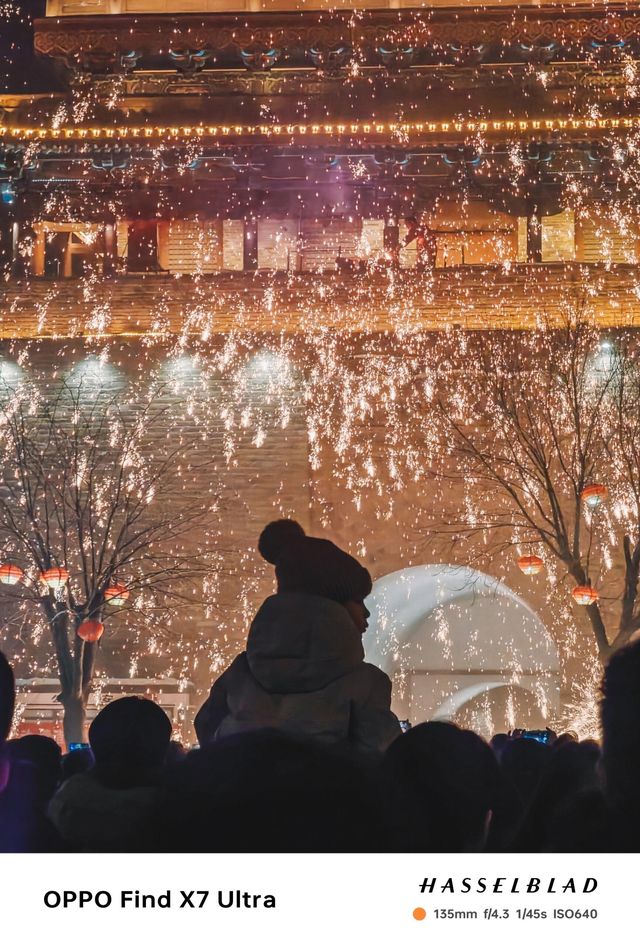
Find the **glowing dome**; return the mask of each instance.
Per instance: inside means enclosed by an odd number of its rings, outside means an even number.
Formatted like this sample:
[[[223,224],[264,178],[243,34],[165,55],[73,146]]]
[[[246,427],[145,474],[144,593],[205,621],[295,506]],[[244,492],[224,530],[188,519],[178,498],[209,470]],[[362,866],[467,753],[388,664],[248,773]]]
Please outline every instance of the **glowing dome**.
[[[559,701],[559,659],[555,644],[537,614],[507,586],[492,577],[466,567],[443,565],[412,566],[377,579],[367,603],[372,618],[365,639],[366,658],[389,674],[394,684],[394,709],[399,716],[417,722],[435,718],[452,719],[472,703],[477,711],[484,705],[486,718],[478,725],[487,735],[494,727],[538,727],[549,714],[557,710]],[[504,719],[490,721],[498,696],[505,700]]]

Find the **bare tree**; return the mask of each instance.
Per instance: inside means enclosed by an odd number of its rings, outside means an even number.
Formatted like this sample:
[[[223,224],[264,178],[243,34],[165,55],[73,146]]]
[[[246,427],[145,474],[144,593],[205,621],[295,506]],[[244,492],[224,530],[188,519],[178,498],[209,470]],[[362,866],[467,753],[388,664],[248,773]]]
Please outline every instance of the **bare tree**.
[[[638,585],[640,570],[640,375],[637,369],[637,342],[633,333],[607,337],[575,314],[562,329],[545,327],[533,332],[486,333],[460,342],[444,371],[435,405],[442,434],[437,474],[443,484],[454,480],[463,487],[463,502],[440,523],[446,533],[469,546],[480,540],[495,554],[532,554],[555,562],[576,588],[593,588],[593,600],[584,607],[600,658],[604,662],[640,628]]]
[[[105,623],[117,613],[129,627],[169,628],[176,608],[203,599],[209,577],[218,564],[208,534],[216,518],[215,478],[203,492],[203,471],[214,464],[201,434],[187,435],[173,412],[172,402],[156,384],[143,393],[87,390],[84,384],[61,383],[56,390],[39,391],[32,385],[5,386],[0,397],[0,460],[4,477],[0,490],[0,547],[4,564],[19,569],[8,576],[21,578],[3,591],[18,599],[23,614],[35,605],[44,616],[53,642],[61,688],[59,698],[64,708],[64,733],[67,743],[82,740],[86,706],[94,674],[98,640]],[[124,606],[112,607],[108,599]]]

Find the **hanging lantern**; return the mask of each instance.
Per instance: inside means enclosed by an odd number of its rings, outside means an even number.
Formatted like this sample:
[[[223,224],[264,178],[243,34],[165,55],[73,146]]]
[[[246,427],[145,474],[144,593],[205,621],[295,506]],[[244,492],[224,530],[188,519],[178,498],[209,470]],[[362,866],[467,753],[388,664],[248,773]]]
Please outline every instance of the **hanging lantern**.
[[[59,590],[67,584],[70,576],[67,569],[59,567],[53,567],[46,570],[41,573],[41,580],[50,590]]]
[[[101,622],[94,620],[86,620],[79,625],[76,632],[78,636],[84,641],[90,643],[98,642],[104,631],[104,626]]]
[[[598,507],[606,498],[608,494],[608,488],[604,484],[597,483],[586,486],[581,493],[581,498],[584,503],[592,509]]]
[[[580,585],[573,588],[571,592],[576,603],[582,606],[587,606],[593,604],[599,600],[599,592],[593,587],[586,585]]]
[[[518,558],[517,564],[521,571],[526,575],[536,575],[543,569],[544,565],[543,559],[536,555],[523,555]]]
[[[9,585],[13,585],[21,581],[24,577],[24,571],[17,565],[9,563],[0,565],[0,582]]]
[[[115,582],[104,590],[104,596],[105,602],[115,606],[122,606],[128,600],[130,593],[124,584]]]

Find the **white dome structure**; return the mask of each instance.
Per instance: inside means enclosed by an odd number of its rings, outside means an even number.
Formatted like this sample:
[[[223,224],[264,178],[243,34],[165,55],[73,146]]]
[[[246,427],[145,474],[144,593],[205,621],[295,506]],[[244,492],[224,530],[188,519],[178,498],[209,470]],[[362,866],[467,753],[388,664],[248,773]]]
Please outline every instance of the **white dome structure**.
[[[393,708],[397,715],[414,723],[431,719],[452,720],[467,706],[483,702],[489,712],[499,693],[509,704],[507,717],[499,727],[536,727],[559,707],[560,664],[557,649],[541,620],[527,604],[499,580],[467,567],[444,565],[426,565],[406,568],[377,579],[366,603],[372,615],[365,639],[366,658],[389,674],[394,686]],[[532,715],[522,707],[526,704],[538,708]]]

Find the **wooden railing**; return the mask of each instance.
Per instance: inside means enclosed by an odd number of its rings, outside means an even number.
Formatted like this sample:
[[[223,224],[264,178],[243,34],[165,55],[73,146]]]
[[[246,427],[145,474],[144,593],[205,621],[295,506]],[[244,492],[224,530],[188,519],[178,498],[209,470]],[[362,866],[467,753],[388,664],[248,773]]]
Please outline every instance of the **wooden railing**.
[[[176,278],[160,274],[120,276],[95,281],[33,279],[3,283],[0,288],[0,338],[23,338],[109,334],[138,335],[187,332],[199,336],[239,331],[304,334],[320,330],[363,333],[403,330],[439,330],[452,326],[475,329],[532,329],[544,319],[561,325],[570,311],[591,314],[601,325],[613,327],[640,327],[640,266],[561,263],[502,266],[471,266],[436,270],[430,275],[408,270],[394,273],[336,274],[253,272],[229,272]]]
[[[445,0],[431,0],[427,3],[419,0],[47,0],[46,15],[50,17],[91,15],[162,14],[236,12],[285,12],[311,10],[346,9],[413,9],[456,6],[471,7],[479,5],[477,0],[459,0],[452,2]],[[553,3],[541,3],[536,0],[522,0],[505,4],[503,0],[484,0],[483,6],[553,6]],[[583,5],[591,5],[585,0]]]

